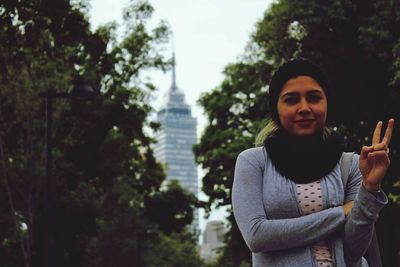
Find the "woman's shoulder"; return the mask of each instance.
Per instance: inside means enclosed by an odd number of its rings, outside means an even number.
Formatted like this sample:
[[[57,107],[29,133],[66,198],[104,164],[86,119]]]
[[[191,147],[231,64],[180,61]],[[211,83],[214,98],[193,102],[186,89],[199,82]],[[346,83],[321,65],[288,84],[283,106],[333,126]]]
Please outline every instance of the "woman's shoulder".
[[[359,175],[359,154],[355,152],[343,152],[340,161],[340,165],[341,173],[343,173],[347,174],[351,177]]]
[[[266,154],[265,148],[262,146],[258,147],[249,148],[241,152],[238,156],[238,158],[242,157],[249,161],[251,163],[259,165],[265,162]]]
[[[344,162],[348,162],[350,166],[358,165],[359,157],[360,157],[358,153],[354,152],[342,152],[342,155],[340,161],[342,165]]]
[[[260,147],[254,147],[243,150],[239,155],[240,156],[251,156],[256,155],[258,156],[263,154],[265,149],[263,146],[258,146]]]

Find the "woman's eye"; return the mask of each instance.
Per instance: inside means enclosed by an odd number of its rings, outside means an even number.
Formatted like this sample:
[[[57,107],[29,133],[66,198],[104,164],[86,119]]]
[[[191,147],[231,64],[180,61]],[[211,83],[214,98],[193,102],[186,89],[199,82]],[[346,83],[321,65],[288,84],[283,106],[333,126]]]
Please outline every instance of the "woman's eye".
[[[312,95],[308,96],[308,101],[312,103],[316,103],[320,101],[322,98],[320,95]]]
[[[288,97],[287,98],[286,97],[284,101],[287,105],[288,103],[289,105],[297,103],[298,99],[295,97]]]

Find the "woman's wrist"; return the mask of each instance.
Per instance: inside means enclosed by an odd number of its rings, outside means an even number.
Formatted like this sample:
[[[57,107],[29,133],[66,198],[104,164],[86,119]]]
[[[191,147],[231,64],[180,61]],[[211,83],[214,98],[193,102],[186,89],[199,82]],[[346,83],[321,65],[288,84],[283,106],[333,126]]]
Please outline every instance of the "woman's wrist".
[[[381,190],[380,183],[376,184],[372,184],[365,182],[363,182],[363,185],[365,189],[369,192],[373,194],[377,194],[381,192]]]

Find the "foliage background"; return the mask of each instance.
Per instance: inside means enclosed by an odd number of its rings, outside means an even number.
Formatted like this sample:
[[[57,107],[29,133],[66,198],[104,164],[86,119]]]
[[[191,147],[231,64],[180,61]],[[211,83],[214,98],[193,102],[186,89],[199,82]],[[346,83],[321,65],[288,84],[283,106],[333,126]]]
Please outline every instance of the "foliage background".
[[[46,221],[45,146],[45,101],[37,95],[49,89],[59,92],[66,92],[79,83],[91,84],[99,94],[96,98],[86,102],[69,99],[54,99],[53,151],[54,167],[52,178],[56,184],[55,199],[55,234],[54,266],[152,266],[181,264],[176,266],[202,266],[193,237],[184,227],[192,222],[193,209],[197,202],[193,195],[184,190],[175,182],[163,184],[165,176],[163,168],[154,158],[152,146],[155,142],[149,135],[149,129],[156,130],[159,125],[149,119],[151,94],[155,86],[140,78],[143,71],[151,69],[167,70],[171,63],[162,57],[160,51],[168,39],[168,28],[162,23],[152,29],[146,25],[154,10],[147,1],[131,1],[130,5],[124,12],[123,38],[117,38],[117,25],[112,23],[100,27],[92,32],[88,21],[87,1],[49,0],[17,1],[2,0],[0,6],[0,197],[0,262],[2,266],[46,266],[46,242],[44,238]],[[165,247],[176,243],[177,238],[182,240],[179,246]],[[175,257],[164,258],[168,252]]]

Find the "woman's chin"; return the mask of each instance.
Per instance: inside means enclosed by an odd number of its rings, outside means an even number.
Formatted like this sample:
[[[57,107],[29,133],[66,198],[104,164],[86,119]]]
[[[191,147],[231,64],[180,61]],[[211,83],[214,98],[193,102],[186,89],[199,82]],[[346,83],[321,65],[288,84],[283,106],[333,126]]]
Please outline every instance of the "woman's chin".
[[[309,137],[314,136],[322,131],[320,130],[322,129],[310,128],[302,128],[300,129],[294,129],[292,133],[291,134],[298,137]]]

